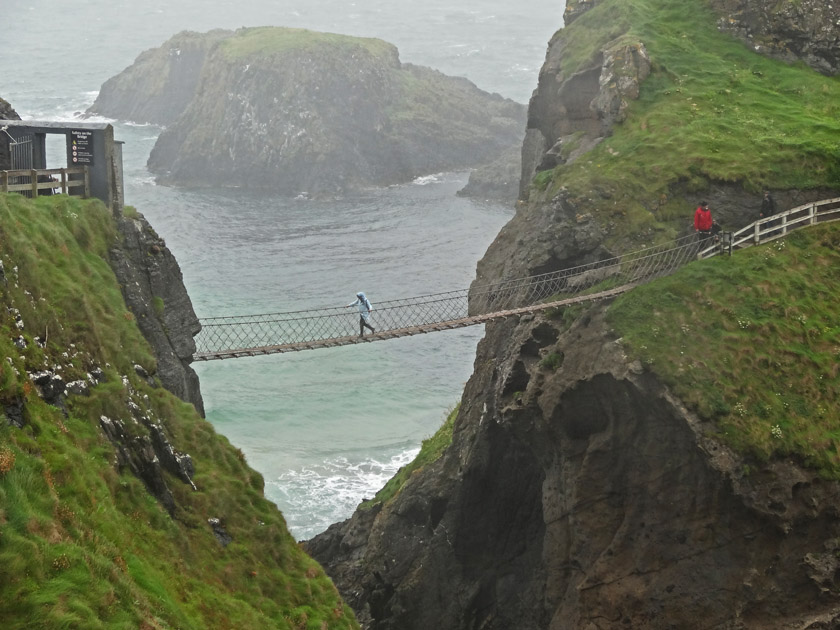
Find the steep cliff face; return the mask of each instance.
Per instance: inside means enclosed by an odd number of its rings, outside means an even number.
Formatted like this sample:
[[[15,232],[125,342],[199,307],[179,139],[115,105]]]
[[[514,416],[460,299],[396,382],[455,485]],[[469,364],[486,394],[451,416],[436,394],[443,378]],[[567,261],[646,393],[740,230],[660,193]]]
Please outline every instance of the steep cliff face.
[[[595,307],[566,331],[561,321],[540,318],[494,326],[480,345],[474,374],[466,388],[451,447],[433,466],[413,476],[393,502],[357,514],[308,543],[307,548],[327,569],[368,629],[467,629],[691,628],[700,617],[707,628],[820,628],[818,620],[840,620],[840,603],[830,577],[838,565],[831,549],[840,530],[832,497],[840,488],[783,460],[747,480],[742,459],[705,434],[712,428],[696,418],[638,363],[629,361],[603,321],[603,307]]]
[[[521,144],[526,107],[495,94],[487,94],[465,79],[449,77],[428,68],[400,63],[397,48],[382,41],[283,28],[257,28],[228,33],[210,32],[199,44],[193,35],[181,35],[158,50],[145,53],[129,69],[103,86],[103,98],[92,110],[123,118],[138,116],[132,103],[147,91],[153,94],[143,115],[151,118],[159,110],[180,114],[160,136],[150,156],[148,165],[161,182],[195,186],[244,186],[290,194],[339,194],[357,188],[406,182],[419,175],[466,168],[493,161],[501,151]],[[191,81],[174,80],[189,72]]]
[[[0,120],[19,120],[20,117],[10,104],[4,99],[0,98]],[[11,157],[3,142],[0,146],[0,170],[6,170],[10,168],[11,161]]]
[[[185,31],[174,36],[158,48],[148,50],[139,55],[134,64],[121,73],[109,79],[103,84],[97,97],[87,113],[122,119],[140,123],[150,123],[158,125],[169,125],[177,119],[194,97],[200,74],[208,53],[217,42],[232,35],[232,31],[216,30],[202,34]]]
[[[605,304],[575,314],[528,317],[489,325],[477,352],[474,373],[465,389],[450,448],[435,463],[414,474],[394,499],[362,509],[305,545],[326,568],[368,629],[596,630],[626,628],[819,629],[840,626],[840,594],[835,585],[838,514],[832,498],[840,488],[791,460],[779,458],[758,465],[721,444],[714,423],[695,416],[649,368],[629,358],[605,319]],[[594,173],[611,159],[632,164],[635,155],[614,150],[609,141],[629,126],[647,133],[638,139],[637,149],[654,139],[647,118],[632,118],[633,104],[652,77],[658,81],[646,102],[682,93],[684,76],[673,87],[660,77],[676,72],[677,61],[650,53],[654,42],[633,36],[632,23],[651,19],[649,3],[609,3],[613,10],[595,21],[589,13],[602,2],[568,1],[565,23],[582,27],[559,32],[552,40],[530,107],[523,153],[521,196],[525,200],[478,265],[477,284],[560,269],[604,258],[655,239],[658,231],[687,234],[691,205],[703,197],[711,201],[719,219],[734,227],[754,221],[761,194],[753,181],[707,176],[699,165],[705,158],[674,145],[645,173],[618,166],[610,175],[590,175],[588,191],[561,179],[562,165],[578,165]],[[696,160],[696,167],[657,189],[643,211],[657,221],[632,225],[626,209],[669,162]],[[828,178],[806,189],[790,186],[775,190],[780,209],[836,195],[839,183]],[[709,88],[734,99],[739,95],[734,72],[726,85]],[[669,125],[692,125],[692,103]],[[688,3],[657,3],[673,15],[685,10]],[[595,37],[607,42],[592,53],[586,48]],[[668,44],[679,48],[684,37],[678,32]],[[671,202],[677,213],[662,211]]]
[[[130,216],[116,216],[116,222],[123,239],[110,252],[111,265],[119,281],[126,304],[136,318],[139,328],[155,352],[158,376],[165,387],[181,399],[193,404],[199,413],[204,417],[204,408],[197,374],[190,366],[195,349],[194,335],[200,331],[200,325],[184,285],[180,268],[170,251],[143,216],[133,212]]]
[[[0,119],[11,120],[19,120],[20,118],[16,111],[13,108],[10,103],[4,99],[0,98]]]

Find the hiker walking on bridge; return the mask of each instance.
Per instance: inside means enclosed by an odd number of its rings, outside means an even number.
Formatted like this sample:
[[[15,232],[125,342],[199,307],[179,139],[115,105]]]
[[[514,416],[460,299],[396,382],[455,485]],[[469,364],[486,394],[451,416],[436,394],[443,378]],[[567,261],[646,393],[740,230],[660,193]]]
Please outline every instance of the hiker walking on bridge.
[[[359,292],[356,294],[357,300],[345,306],[346,309],[353,306],[357,306],[360,314],[360,318],[359,322],[360,330],[359,337],[364,337],[364,328],[368,328],[373,333],[375,333],[375,329],[368,322],[372,308],[370,301],[365,296],[364,292]]]

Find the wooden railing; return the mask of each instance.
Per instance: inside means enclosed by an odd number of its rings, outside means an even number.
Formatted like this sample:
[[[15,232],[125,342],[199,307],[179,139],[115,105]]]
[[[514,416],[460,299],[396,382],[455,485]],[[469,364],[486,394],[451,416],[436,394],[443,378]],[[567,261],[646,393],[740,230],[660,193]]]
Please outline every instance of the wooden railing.
[[[834,198],[808,203],[771,216],[762,218],[734,232],[728,233],[722,233],[720,242],[705,249],[698,253],[698,258],[707,258],[723,252],[744,248],[765,243],[784,237],[792,230],[814,224],[831,221],[840,220],[840,198]]]
[[[88,166],[51,169],[28,169],[0,171],[0,192],[18,192],[30,197],[35,197],[46,194],[67,194],[86,198],[90,196],[90,179]]]
[[[840,198],[834,198],[802,205],[769,217],[763,218],[733,233],[732,248],[741,248],[767,242],[787,235],[789,230],[818,223],[840,219]]]

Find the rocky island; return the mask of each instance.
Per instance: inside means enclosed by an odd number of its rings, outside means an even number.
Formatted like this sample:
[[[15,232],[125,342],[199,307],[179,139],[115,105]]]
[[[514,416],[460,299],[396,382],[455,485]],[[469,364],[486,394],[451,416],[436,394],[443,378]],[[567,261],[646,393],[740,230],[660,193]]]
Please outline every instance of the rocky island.
[[[383,41],[285,28],[264,27],[196,34],[181,33],[157,49],[143,53],[129,69],[105,83],[90,112],[113,117],[166,125],[147,162],[161,183],[195,186],[238,186],[290,194],[331,195],[367,187],[407,182],[420,175],[469,168],[493,161],[503,152],[520,145],[525,124],[525,106],[483,91],[466,79],[447,76],[431,69],[401,62],[396,47]]]

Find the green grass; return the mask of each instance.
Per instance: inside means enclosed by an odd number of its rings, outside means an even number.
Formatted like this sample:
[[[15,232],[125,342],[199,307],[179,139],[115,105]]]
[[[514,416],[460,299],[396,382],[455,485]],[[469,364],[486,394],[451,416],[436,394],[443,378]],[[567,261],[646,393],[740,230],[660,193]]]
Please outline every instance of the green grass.
[[[293,51],[303,52],[327,49],[342,55],[351,55],[362,52],[376,57],[381,56],[390,57],[394,52],[393,46],[379,39],[354,37],[330,33],[317,32],[298,28],[272,27],[257,27],[238,30],[234,35],[220,42],[219,47],[225,57],[231,60],[240,60],[260,58],[276,55],[283,55]]]
[[[757,55],[740,42],[716,30],[716,17],[701,0],[607,0],[600,3],[559,34],[568,41],[561,64],[566,75],[581,69],[608,43],[619,37],[625,42],[642,41],[646,47],[652,63],[652,74],[643,82],[640,98],[630,104],[627,120],[615,127],[613,134],[582,159],[537,176],[534,198],[550,198],[565,186],[572,200],[585,201],[596,209],[602,222],[618,221],[620,229],[613,231],[612,240],[654,229],[666,238],[673,233],[675,221],[685,222],[694,206],[678,197],[703,192],[713,182],[736,182],[747,189],[836,187],[840,179],[840,78],[825,77],[801,65],[792,66]]]
[[[10,630],[38,627],[92,629],[213,628],[350,629],[359,627],[324,571],[298,548],[277,508],[264,498],[262,477],[248,467],[242,455],[187,403],[137,377],[132,367],[137,362],[153,372],[154,357],[122,300],[118,284],[107,263],[108,250],[118,239],[110,214],[100,202],[57,196],[31,201],[17,195],[0,195],[0,252],[7,281],[0,284],[4,305],[20,311],[24,329],[16,327],[13,310],[0,309],[0,473],[0,617]],[[132,473],[115,467],[116,451],[99,429],[100,415],[122,420],[130,436],[146,436],[145,425],[132,422],[129,399],[164,427],[174,446],[194,458],[196,491],[172,476],[164,475],[178,506],[173,519]],[[26,373],[60,364],[64,379],[83,378],[93,366],[103,367],[107,380],[85,397],[69,397],[66,414],[40,400]],[[234,542],[223,548],[213,535],[206,519],[220,518]],[[11,426],[3,414],[22,401],[26,423],[22,430]],[[24,350],[12,344],[20,334],[28,344]],[[36,336],[47,340],[44,349],[35,342]]]
[[[719,438],[740,453],[764,461],[774,457],[792,457],[831,479],[840,479],[840,305],[836,280],[840,262],[840,225],[835,223],[801,230],[771,244],[688,265],[675,274],[636,289],[618,298],[608,311],[608,319],[629,352],[662,378],[699,417],[712,422]]]
[[[359,509],[368,509],[378,503],[386,503],[398,494],[410,477],[415,473],[437,460],[451,443],[454,424],[460,406],[460,402],[455,408],[450,411],[442,425],[434,435],[422,442],[420,451],[413,461],[399,470],[375,496],[372,500],[361,503]]]

